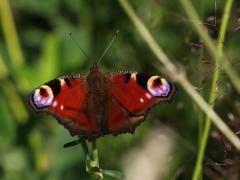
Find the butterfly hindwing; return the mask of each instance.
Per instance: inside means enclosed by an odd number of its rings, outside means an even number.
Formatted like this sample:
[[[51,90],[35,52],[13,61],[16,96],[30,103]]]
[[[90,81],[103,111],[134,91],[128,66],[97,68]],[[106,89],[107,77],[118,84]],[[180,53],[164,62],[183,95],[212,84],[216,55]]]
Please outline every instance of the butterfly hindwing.
[[[134,133],[135,129],[146,117],[147,116],[141,115],[136,116],[130,113],[117,99],[113,98],[111,98],[109,102],[109,104],[112,104],[109,107],[109,112],[107,124],[109,134],[116,135],[124,133]]]

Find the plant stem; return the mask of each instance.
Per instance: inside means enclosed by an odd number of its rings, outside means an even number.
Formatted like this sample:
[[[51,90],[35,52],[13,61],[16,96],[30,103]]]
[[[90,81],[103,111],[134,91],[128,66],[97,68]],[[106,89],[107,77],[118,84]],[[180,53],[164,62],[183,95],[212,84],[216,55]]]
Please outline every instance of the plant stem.
[[[95,139],[95,141],[94,139],[92,143],[93,155],[93,161],[97,163],[95,164],[99,167],[98,151],[97,148],[97,139]]]
[[[84,139],[81,143],[82,148],[84,153],[85,159],[86,159],[89,154],[88,148],[85,140]]]

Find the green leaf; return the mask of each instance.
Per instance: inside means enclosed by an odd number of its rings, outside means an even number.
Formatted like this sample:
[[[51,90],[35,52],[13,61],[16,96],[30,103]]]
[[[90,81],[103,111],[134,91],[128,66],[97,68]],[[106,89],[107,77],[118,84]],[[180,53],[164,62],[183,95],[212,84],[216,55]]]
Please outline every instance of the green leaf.
[[[66,148],[78,145],[79,144],[84,140],[80,138],[79,139],[68,143],[64,144],[63,148]]]
[[[126,177],[123,173],[119,171],[109,170],[101,170],[101,173],[108,176],[115,178],[119,180],[123,180],[127,178]]]

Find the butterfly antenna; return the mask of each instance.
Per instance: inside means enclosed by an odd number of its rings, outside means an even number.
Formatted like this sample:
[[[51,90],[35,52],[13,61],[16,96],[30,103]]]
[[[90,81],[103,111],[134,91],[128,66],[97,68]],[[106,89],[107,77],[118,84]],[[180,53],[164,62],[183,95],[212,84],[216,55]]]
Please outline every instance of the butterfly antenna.
[[[69,34],[76,44],[86,57],[92,64],[93,66],[93,63],[87,55],[79,45],[76,41],[72,33],[70,31]]]
[[[109,48],[118,34],[119,32],[119,30],[117,30],[114,37],[113,38],[109,45],[106,49],[103,54],[99,60],[97,64],[98,65],[106,52]]]

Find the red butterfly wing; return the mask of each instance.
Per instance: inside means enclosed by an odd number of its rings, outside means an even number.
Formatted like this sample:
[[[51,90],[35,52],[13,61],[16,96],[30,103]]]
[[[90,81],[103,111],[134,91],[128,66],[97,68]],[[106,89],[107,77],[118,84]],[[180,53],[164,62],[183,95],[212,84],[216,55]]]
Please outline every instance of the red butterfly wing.
[[[88,99],[88,86],[86,80],[87,75],[82,75],[73,75],[61,77],[48,82],[41,86],[37,88],[30,94],[29,99],[29,103],[35,112],[35,114],[46,113],[54,116],[58,121],[61,124],[70,131],[71,135],[81,135],[89,137],[92,136],[99,136],[101,133],[97,127],[95,121],[91,115]]]
[[[108,123],[109,133],[115,135],[122,133],[128,133],[126,132],[134,133],[136,127],[143,121],[144,121],[149,111],[156,105],[162,102],[167,102],[171,103],[172,100],[177,91],[177,88],[174,84],[159,76],[155,76],[150,74],[124,71],[118,71],[105,74],[108,84],[109,93],[113,96],[109,103],[109,112]]]
[[[68,129],[72,136],[77,135],[89,139],[93,137],[97,137],[109,134],[117,135],[121,133],[134,133],[136,127],[143,121],[144,121],[149,111],[156,105],[162,102],[171,102],[177,90],[176,86],[172,83],[161,77],[143,73],[120,71],[107,73],[103,75],[96,63],[90,70],[90,75],[74,75],[66,76],[50,81],[34,90],[29,97],[29,103],[35,112],[35,114],[46,113],[54,116],[64,127]]]

